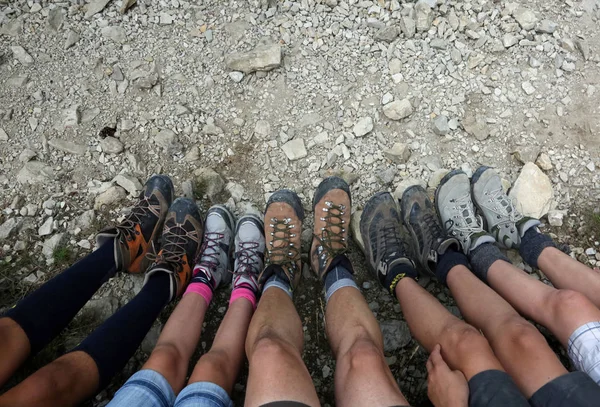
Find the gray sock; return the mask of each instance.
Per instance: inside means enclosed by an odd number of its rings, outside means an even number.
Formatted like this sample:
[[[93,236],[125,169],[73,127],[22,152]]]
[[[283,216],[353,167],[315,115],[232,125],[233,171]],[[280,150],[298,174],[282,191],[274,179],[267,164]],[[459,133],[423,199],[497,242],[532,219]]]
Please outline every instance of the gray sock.
[[[330,271],[326,274],[325,279],[325,290],[326,304],[332,295],[338,290],[345,287],[351,287],[358,288],[355,282],[351,273],[346,268],[341,265],[337,265]]]
[[[526,231],[522,237],[519,251],[524,261],[531,266],[539,269],[537,262],[542,251],[547,247],[557,247],[553,241],[549,236],[541,233],[535,228],[531,228]]]
[[[469,253],[469,258],[474,274],[487,284],[487,274],[489,269],[494,262],[498,260],[502,260],[510,263],[509,259],[505,256],[502,253],[496,245],[491,243],[484,243]]]
[[[263,293],[270,287],[276,287],[286,292],[289,296],[289,297],[293,299],[293,295],[291,287],[288,279],[281,277],[276,273],[272,273],[274,274],[269,278],[265,284],[263,289]]]

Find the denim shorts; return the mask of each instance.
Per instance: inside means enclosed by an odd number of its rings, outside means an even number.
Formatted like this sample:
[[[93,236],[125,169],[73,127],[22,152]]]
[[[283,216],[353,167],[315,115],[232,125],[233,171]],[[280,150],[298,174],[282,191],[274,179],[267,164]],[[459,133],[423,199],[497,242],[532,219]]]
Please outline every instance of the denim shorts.
[[[108,405],[110,407],[223,407],[233,407],[233,403],[225,390],[216,384],[208,382],[196,382],[185,387],[177,397],[168,382],[160,373],[145,368],[131,376],[126,383],[122,386]]]

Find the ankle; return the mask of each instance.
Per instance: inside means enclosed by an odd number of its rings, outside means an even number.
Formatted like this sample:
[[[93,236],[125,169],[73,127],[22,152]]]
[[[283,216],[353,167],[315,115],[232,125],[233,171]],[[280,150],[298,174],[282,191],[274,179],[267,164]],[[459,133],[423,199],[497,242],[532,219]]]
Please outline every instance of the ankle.
[[[538,263],[539,257],[546,247],[552,247],[556,248],[556,246],[552,239],[547,235],[541,233],[535,228],[531,228],[523,234],[519,251],[524,261],[532,267],[539,268]]]
[[[324,281],[325,289],[325,298],[327,303],[333,294],[339,289],[347,287],[353,287],[359,289],[355,282],[352,273],[352,267],[348,259],[343,255],[337,257],[343,257],[344,260],[332,263],[336,263],[336,265],[328,270],[325,275]],[[348,270],[347,266],[351,267]]]
[[[470,257],[473,273],[484,282],[488,284],[488,272],[493,264],[494,264],[498,261],[502,261],[510,263],[510,261],[499,249],[495,244],[488,243],[480,246],[475,249],[470,253]]]

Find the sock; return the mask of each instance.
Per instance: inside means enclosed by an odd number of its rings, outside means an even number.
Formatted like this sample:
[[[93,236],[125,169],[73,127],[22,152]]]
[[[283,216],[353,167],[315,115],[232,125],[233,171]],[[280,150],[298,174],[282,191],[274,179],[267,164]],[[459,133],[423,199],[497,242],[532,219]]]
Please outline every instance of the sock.
[[[449,272],[452,268],[458,265],[463,265],[469,269],[469,262],[465,254],[457,251],[451,248],[449,248],[446,252],[439,257],[438,262],[436,269],[436,275],[439,281],[447,287],[446,279]]]
[[[351,263],[347,257],[344,254],[336,256],[333,260],[324,278],[325,292],[326,304],[333,294],[338,290],[345,287],[351,287],[358,288],[353,278],[353,268]]]
[[[115,374],[121,370],[135,352],[163,308],[169,302],[170,290],[170,275],[161,272],[151,276],[142,289],[130,302],[121,308],[94,331],[79,345],[71,351],[82,351],[88,354],[95,362],[99,372],[100,382],[99,391],[107,385]]]
[[[472,270],[481,280],[487,284],[487,274],[492,264],[499,259],[510,263],[510,261],[499,249],[495,244],[487,243],[478,247],[470,252],[470,261],[472,266]]]
[[[212,274],[209,270],[204,271],[204,268],[200,266],[196,266],[193,271],[193,277],[184,294],[193,293],[197,294],[201,296],[205,299],[207,306],[209,306],[213,296],[214,289],[218,283],[212,278]]]
[[[240,298],[244,298],[248,300],[252,305],[254,310],[256,310],[257,304],[257,300],[256,295],[254,291],[248,288],[244,287],[239,287],[233,289],[231,294],[229,303],[230,305],[235,301]]]
[[[35,291],[23,299],[13,308],[7,311],[4,316],[12,319],[21,326],[29,339],[32,356],[45,346],[63,330],[85,304],[100,287],[106,281],[116,273],[116,266],[114,258],[114,240],[109,240],[98,249],[47,282]]]
[[[264,285],[263,290],[263,294],[269,287],[276,287],[284,291],[293,299],[293,295],[290,282],[283,270],[280,266],[276,265],[269,265],[265,271],[266,272],[270,271],[267,269],[272,268],[272,274],[267,280]]]
[[[203,283],[193,283],[189,284],[185,292],[184,291],[184,296],[193,293],[199,295],[203,297],[208,307],[210,304],[213,296],[213,292],[211,287],[207,284]]]
[[[539,269],[537,262],[542,251],[547,247],[556,247],[556,246],[552,239],[547,235],[541,233],[535,228],[531,228],[526,231],[522,237],[519,251],[524,261],[531,266]]]
[[[388,271],[385,278],[384,287],[388,289],[393,298],[395,296],[395,288],[400,280],[406,277],[417,279],[418,273],[415,268],[411,265],[404,263],[400,263],[396,264],[393,264]]]

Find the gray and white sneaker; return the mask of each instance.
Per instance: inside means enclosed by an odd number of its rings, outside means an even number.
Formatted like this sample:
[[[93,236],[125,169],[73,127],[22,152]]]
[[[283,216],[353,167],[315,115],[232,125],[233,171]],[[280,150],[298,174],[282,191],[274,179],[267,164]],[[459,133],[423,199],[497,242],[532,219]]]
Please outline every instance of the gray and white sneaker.
[[[469,254],[474,249],[485,243],[495,242],[494,238],[485,231],[482,226],[483,222],[481,217],[475,213],[475,208],[472,201],[470,183],[467,175],[462,170],[454,170],[445,176],[442,180],[436,191],[436,197],[435,202],[442,222],[447,233],[451,236],[459,240],[465,254]]]
[[[521,238],[527,230],[533,227],[536,227],[542,223],[537,219],[526,217],[518,212],[513,201],[507,196],[503,189],[500,176],[491,168],[482,165],[474,174],[471,181],[473,200],[484,217],[486,229],[496,240],[500,245],[508,249],[519,247]]]
[[[210,286],[213,290],[231,281],[232,277],[230,261],[234,238],[233,229],[235,221],[233,215],[225,206],[219,205],[214,205],[207,212],[202,246],[193,271],[193,276],[190,283],[204,283]]]
[[[247,288],[256,293],[259,293],[258,275],[262,271],[264,264],[265,240],[263,221],[256,215],[247,214],[239,219],[236,227],[235,242],[235,262],[233,276],[233,288]]]

